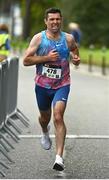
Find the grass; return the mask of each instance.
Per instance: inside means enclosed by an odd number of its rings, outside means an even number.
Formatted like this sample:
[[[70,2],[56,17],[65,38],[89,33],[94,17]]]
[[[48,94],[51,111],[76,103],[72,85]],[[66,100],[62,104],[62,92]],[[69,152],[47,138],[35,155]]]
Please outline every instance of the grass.
[[[11,42],[12,48],[17,49],[26,49],[28,47],[29,43],[28,41],[24,41],[16,39],[15,39]]]
[[[81,46],[79,51],[80,51],[81,62],[86,64],[86,62],[87,64],[89,60],[89,56],[92,56],[92,61],[94,65],[96,65],[101,66],[102,62],[102,59],[105,58],[106,66],[108,66],[109,68],[109,50],[107,50],[104,52],[100,49],[89,50],[89,49],[82,47]]]

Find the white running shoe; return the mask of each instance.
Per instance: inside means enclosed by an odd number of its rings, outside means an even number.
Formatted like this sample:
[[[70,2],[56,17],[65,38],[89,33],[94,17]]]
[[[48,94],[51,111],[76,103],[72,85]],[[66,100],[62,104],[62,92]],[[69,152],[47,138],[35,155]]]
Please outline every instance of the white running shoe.
[[[54,165],[53,164],[53,169],[57,170],[58,171],[63,171],[64,169],[64,163],[62,157],[61,157],[58,155],[56,155],[56,159]]]
[[[43,134],[41,138],[41,143],[42,147],[46,150],[49,150],[51,148],[52,142],[49,136],[50,125],[49,127],[48,125],[48,132],[44,133]]]

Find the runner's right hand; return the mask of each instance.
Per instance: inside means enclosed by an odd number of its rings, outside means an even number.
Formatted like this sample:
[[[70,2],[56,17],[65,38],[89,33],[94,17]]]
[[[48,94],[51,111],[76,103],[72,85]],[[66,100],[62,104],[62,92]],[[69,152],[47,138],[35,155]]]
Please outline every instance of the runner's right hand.
[[[48,54],[49,55],[47,55],[49,60],[52,61],[57,61],[59,57],[59,53],[55,50],[51,50]]]

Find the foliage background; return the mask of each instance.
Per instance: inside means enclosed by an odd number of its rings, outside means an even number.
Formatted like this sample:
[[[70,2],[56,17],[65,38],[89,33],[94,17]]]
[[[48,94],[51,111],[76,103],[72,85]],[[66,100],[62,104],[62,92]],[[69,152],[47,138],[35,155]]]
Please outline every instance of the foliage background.
[[[109,0],[98,0],[94,1],[90,0],[0,0],[0,15],[2,11],[4,13],[8,16],[10,15],[11,6],[13,6],[13,4],[19,4],[21,9],[23,21],[23,34],[22,39],[27,40],[30,36],[30,38],[36,33],[40,31],[45,28],[43,18],[44,20],[44,12],[46,8],[52,7],[56,7],[61,8],[61,10],[63,14],[64,19],[63,21],[63,25],[62,29],[66,31],[68,31],[68,26],[69,22],[75,22],[79,23],[82,33],[82,39],[81,44],[84,46],[90,46],[88,45],[93,44],[99,47],[100,47],[104,45],[109,47],[109,25],[108,21],[109,13]]]

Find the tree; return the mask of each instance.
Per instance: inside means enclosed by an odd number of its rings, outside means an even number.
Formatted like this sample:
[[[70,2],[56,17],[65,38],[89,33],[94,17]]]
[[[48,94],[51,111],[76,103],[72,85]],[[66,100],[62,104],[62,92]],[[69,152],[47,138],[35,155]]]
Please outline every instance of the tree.
[[[109,28],[108,18],[109,14],[109,1],[107,0],[98,0],[94,1],[90,0],[75,0],[77,1],[69,0],[60,0],[59,2],[59,6],[62,9],[64,17],[64,27],[67,31],[68,29],[68,23],[71,22],[75,22],[79,23],[80,26],[83,34],[83,39],[82,41],[84,45],[88,45],[92,43],[100,45],[102,45],[104,44],[109,46],[109,34],[108,36]]]
[[[80,23],[82,31],[83,31],[84,35],[84,44],[88,45],[89,44],[93,43],[94,44],[99,44],[97,45],[104,44],[109,45],[109,38],[108,36],[109,26],[107,17],[109,16],[109,8],[108,4],[109,2],[106,0],[104,4],[104,1],[102,0],[98,0],[94,1],[90,0],[84,1],[86,0],[81,0],[81,3],[77,5],[78,9],[75,16],[79,23]],[[81,6],[81,8],[83,4],[84,4],[83,8],[79,11],[79,7]]]
[[[61,9],[64,18],[63,19],[63,29],[68,32],[68,26],[69,22],[76,22],[79,24],[82,31],[83,36],[82,37],[82,41],[83,45],[95,44],[100,45],[104,45],[104,44],[109,46],[109,34],[108,36],[109,28],[108,18],[109,14],[109,0],[105,0],[105,4],[103,0],[98,0],[94,1],[90,0],[62,0],[54,0],[56,1],[50,0],[20,0],[21,4],[22,11],[22,15],[24,18],[24,39],[28,39],[27,38],[44,29],[44,21],[43,23],[45,9],[50,7],[55,6]]]
[[[25,9],[25,15],[23,19],[23,38],[25,39],[29,37],[30,33],[30,17],[31,9],[32,1],[30,0],[26,0],[24,1]]]
[[[36,33],[42,30],[43,27],[44,29],[44,13],[45,9],[55,5],[55,1],[50,0],[46,1],[47,0],[40,0],[42,1],[38,0],[37,1],[33,0],[21,0],[22,15],[24,19],[24,27],[23,38],[26,39],[31,36],[32,36]]]

